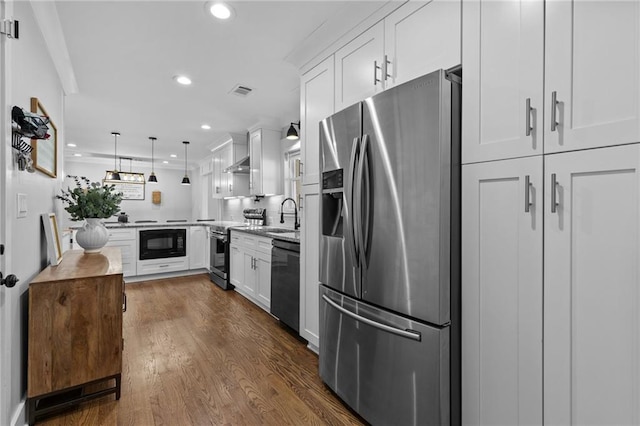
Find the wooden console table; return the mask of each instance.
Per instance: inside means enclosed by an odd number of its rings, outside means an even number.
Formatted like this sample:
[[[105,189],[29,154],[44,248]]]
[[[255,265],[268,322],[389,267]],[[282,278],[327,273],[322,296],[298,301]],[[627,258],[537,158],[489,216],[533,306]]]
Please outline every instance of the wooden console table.
[[[120,249],[116,247],[104,247],[99,254],[86,254],[81,250],[66,251],[59,266],[48,266],[29,284],[29,313],[27,407],[29,424],[33,424],[38,417],[53,413],[91,399],[114,393],[116,400],[120,398],[123,341],[122,336],[122,317],[126,299],[122,271],[122,259]]]

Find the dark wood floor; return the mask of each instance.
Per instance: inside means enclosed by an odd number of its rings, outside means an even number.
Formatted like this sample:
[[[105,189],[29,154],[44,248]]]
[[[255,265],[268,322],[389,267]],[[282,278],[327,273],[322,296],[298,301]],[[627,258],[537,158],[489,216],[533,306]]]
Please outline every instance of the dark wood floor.
[[[131,284],[127,286],[128,310],[124,315],[125,349],[123,355],[122,396],[118,402],[111,396],[82,405],[65,414],[42,421],[41,425],[281,425],[320,424],[343,425],[363,424],[361,420],[344,407],[319,379],[317,356],[307,349],[305,343],[297,339],[268,314],[233,291],[224,291],[211,283],[206,275],[193,276]]]

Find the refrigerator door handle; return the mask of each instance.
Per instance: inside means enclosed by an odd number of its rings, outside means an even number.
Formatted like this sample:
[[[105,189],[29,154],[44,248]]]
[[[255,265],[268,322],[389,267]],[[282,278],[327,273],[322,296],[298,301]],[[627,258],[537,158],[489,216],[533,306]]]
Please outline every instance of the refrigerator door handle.
[[[357,266],[359,266],[359,253],[356,233],[358,229],[355,222],[357,215],[355,211],[355,204],[354,200],[356,196],[355,191],[355,174],[359,156],[359,137],[355,137],[353,140],[349,168],[349,176],[347,182],[349,186],[349,191],[347,194],[347,209],[351,217],[352,226],[347,228],[350,230],[349,237],[352,243],[354,259]]]
[[[358,175],[360,184],[358,194],[359,215],[358,234],[360,238],[359,243],[359,250],[361,254],[361,263],[363,267],[367,267],[367,256],[368,234],[370,214],[370,197],[371,193],[369,185],[370,183],[368,177],[369,172],[368,157],[367,153],[370,139],[368,134],[363,135],[362,144],[360,152],[360,162],[358,168]]]
[[[332,299],[325,295],[322,295],[322,299],[335,309],[357,321],[367,324],[375,328],[406,338],[417,341],[421,341],[421,333],[415,331],[396,328],[370,319],[350,311],[335,303]]]

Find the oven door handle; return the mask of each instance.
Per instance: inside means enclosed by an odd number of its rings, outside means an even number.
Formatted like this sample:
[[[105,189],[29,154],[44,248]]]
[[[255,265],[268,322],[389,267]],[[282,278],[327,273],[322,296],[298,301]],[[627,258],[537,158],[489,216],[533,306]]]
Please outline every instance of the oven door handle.
[[[212,237],[218,240],[220,240],[224,242],[226,242],[227,237],[225,236],[227,235],[211,234],[210,233],[211,237]]]

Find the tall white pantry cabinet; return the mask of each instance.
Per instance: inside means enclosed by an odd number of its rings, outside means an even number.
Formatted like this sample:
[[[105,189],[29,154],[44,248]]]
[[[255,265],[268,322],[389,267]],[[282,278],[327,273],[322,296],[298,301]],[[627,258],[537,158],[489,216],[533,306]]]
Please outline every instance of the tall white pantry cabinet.
[[[640,424],[640,20],[640,1],[492,1],[464,0],[463,5],[463,39],[462,294],[462,415],[464,424]]]

